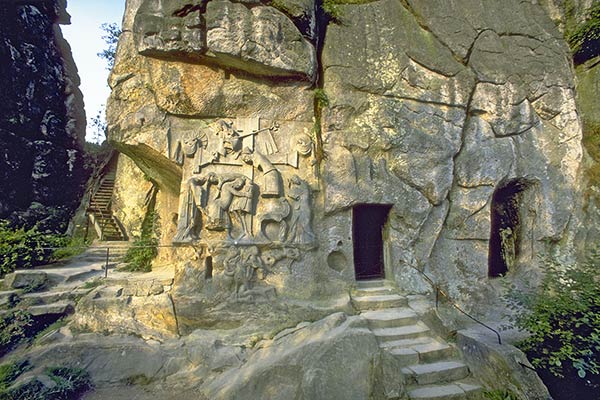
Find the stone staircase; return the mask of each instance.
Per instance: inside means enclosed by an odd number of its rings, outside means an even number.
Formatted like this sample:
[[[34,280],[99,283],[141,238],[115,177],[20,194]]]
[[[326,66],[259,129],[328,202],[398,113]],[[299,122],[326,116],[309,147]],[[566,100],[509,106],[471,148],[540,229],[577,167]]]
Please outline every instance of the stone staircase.
[[[112,213],[111,204],[115,181],[115,172],[113,171],[104,175],[97,190],[93,194],[90,201],[88,212],[94,215],[95,223],[99,226],[102,233],[101,240],[112,241],[122,241],[126,239],[116,219]]]
[[[373,280],[369,281],[359,281],[357,289],[353,292],[352,301],[355,307],[361,311],[361,315],[367,319],[370,328],[377,338],[381,348],[390,353],[405,366],[401,371],[407,381],[407,391],[409,399],[430,400],[481,399],[483,389],[470,375],[469,369],[460,359],[458,352],[452,345],[437,337],[409,306],[406,297],[398,295],[395,289],[382,280]]]
[[[106,262],[106,249],[109,248],[109,263],[115,263],[122,262],[130,246],[130,242],[121,240],[122,241],[99,241],[94,243],[81,254],[76,257],[80,260],[91,262]]]

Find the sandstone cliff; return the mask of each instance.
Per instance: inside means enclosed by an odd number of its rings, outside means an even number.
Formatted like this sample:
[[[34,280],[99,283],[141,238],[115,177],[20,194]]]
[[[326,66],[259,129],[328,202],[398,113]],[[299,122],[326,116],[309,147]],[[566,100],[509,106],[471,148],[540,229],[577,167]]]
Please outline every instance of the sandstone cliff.
[[[183,248],[162,251],[159,262],[174,265],[179,296],[206,298],[205,276],[225,279],[228,249],[239,246],[234,237],[255,237],[264,227],[266,240],[242,241],[241,248],[257,245],[257,255],[270,269],[258,286],[276,288],[278,295],[302,299],[336,297],[354,282],[357,265],[353,212],[359,204],[389,206],[389,213],[382,223],[383,274],[408,292],[430,290],[415,269],[426,272],[464,306],[484,312],[494,303],[497,287],[490,277],[508,272],[513,282],[537,275],[536,256],[555,252],[570,258],[581,209],[582,127],[576,107],[574,70],[564,37],[542,7],[533,2],[407,1],[384,0],[354,4],[336,3],[326,14],[319,3],[286,1],[275,3],[215,1],[200,4],[131,0],[127,4],[115,67],[109,80],[113,90],[107,111],[111,143],[135,163],[121,162],[115,204],[126,227],[135,234],[144,211],[142,199],[152,183],[160,188],[157,205],[161,220],[163,244],[180,243]],[[311,214],[302,215],[311,231],[298,245],[286,230],[295,218],[293,211],[278,216],[259,174],[271,169],[257,163],[257,154],[266,155],[285,184],[295,174],[308,185]],[[232,173],[247,176],[237,185],[256,192],[253,209],[235,214],[227,205],[219,210],[227,220],[221,225],[208,204],[224,192],[219,192]],[[282,185],[278,202],[292,204]],[[187,244],[196,242],[203,250],[194,256]],[[270,132],[251,141],[245,132]],[[243,162],[242,149],[247,147],[253,161]],[[145,174],[149,183],[131,185]],[[491,265],[494,257],[503,259],[501,266]],[[187,301],[180,303],[183,318]]]
[[[47,0],[30,4],[4,1],[0,7],[0,69],[2,80],[0,95],[0,183],[0,218],[9,218],[21,224],[31,225],[38,223],[42,229],[64,230],[73,210],[78,206],[84,183],[82,146],[85,134],[85,116],[77,71],[67,42],[63,38],[58,24],[69,24],[69,17],[65,10],[65,1]]]

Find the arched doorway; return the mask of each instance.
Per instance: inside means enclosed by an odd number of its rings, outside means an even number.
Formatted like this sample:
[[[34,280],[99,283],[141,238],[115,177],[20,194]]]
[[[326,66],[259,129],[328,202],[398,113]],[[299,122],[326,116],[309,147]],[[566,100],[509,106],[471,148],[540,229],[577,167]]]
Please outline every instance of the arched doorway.
[[[532,239],[528,237],[533,228],[531,220],[536,216],[531,204],[524,204],[526,200],[532,201],[531,196],[524,196],[537,181],[529,178],[517,178],[506,181],[501,181],[493,193],[491,207],[491,225],[488,258],[488,277],[495,277],[503,276],[513,268],[524,248],[525,241],[533,245]]]

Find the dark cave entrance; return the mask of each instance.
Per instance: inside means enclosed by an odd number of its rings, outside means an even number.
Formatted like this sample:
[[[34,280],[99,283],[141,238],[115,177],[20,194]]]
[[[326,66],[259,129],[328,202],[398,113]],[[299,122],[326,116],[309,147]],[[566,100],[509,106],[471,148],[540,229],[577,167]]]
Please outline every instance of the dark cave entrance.
[[[384,227],[387,221],[389,212],[392,206],[380,204],[362,204],[354,206],[353,211],[353,236],[354,258],[355,272],[356,280],[363,280],[384,278]]]
[[[514,267],[518,259],[526,248],[531,248],[531,256],[533,252],[533,225],[535,218],[534,200],[532,196],[526,196],[535,181],[525,178],[518,178],[508,181],[499,183],[492,196],[490,237],[488,257],[488,277],[502,277]]]

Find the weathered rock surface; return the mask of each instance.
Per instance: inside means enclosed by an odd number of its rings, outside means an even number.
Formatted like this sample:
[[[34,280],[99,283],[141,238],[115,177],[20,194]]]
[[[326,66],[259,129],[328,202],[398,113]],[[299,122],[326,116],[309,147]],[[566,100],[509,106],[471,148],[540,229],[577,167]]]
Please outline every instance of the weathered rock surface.
[[[46,272],[40,271],[24,271],[20,270],[6,275],[4,279],[4,287],[12,289],[22,289],[27,288],[31,290],[38,288],[45,285],[48,280],[48,276]]]
[[[85,116],[77,71],[70,52],[70,47],[63,38],[58,24],[69,24],[69,17],[65,10],[66,5],[60,1],[48,1],[34,4],[21,4],[7,3],[0,6],[0,45],[1,71],[3,78],[0,103],[0,145],[1,149],[0,166],[0,218],[9,218],[19,225],[24,224],[30,226],[37,223],[42,230],[64,231],[71,213],[77,207],[82,193],[85,176],[83,169],[82,145],[85,134]]]
[[[505,256],[509,281],[538,276],[537,257],[555,253],[568,258],[574,255],[574,235],[581,220],[581,125],[575,102],[575,81],[569,51],[560,33],[540,5],[516,0],[502,2],[382,0],[360,4],[338,5],[338,23],[323,24],[312,2],[213,1],[201,4],[131,0],[127,6],[115,67],[110,78],[112,93],[107,114],[112,144],[131,159],[120,164],[116,185],[120,217],[131,232],[137,232],[146,209],[142,200],[152,184],[159,189],[156,199],[163,244],[175,243],[178,248],[160,251],[159,262],[174,270],[173,286],[160,293],[141,296],[134,292],[85,300],[83,309],[94,309],[119,332],[144,331],[143,335],[163,339],[176,333],[186,335],[198,328],[230,331],[245,338],[260,325],[271,331],[341,309],[361,267],[354,249],[361,236],[356,230],[359,205],[377,205],[386,210],[384,221],[372,231],[382,237],[375,259],[384,261],[381,273],[408,294],[430,290],[418,271],[424,271],[464,308],[482,314],[495,313],[500,291],[489,281],[493,272],[487,257],[497,246],[514,246],[512,256]],[[299,393],[306,376],[293,367],[281,370],[281,393]],[[111,316],[111,310],[135,314],[155,301],[164,319],[142,316],[139,325]],[[507,209],[514,214],[510,231],[499,225]],[[510,200],[496,198],[499,187],[515,190]],[[133,187],[143,174],[151,181],[143,187]],[[89,320],[89,326],[98,330],[104,323]]]
[[[384,376],[400,369],[400,364],[382,356],[375,336],[368,328],[364,319],[358,316],[350,317],[342,313],[336,313],[313,323],[306,322],[282,331],[273,338],[255,343],[237,343],[223,336],[223,331],[197,331],[181,340],[160,343],[127,336],[105,337],[93,334],[80,334],[33,350],[29,355],[33,363],[41,364],[60,359],[67,365],[86,367],[97,387],[106,390],[112,385],[115,392],[128,383],[145,383],[148,392],[138,398],[153,398],[166,385],[182,393],[194,390],[196,398],[225,399],[289,398],[306,399],[384,399],[382,380]],[[401,393],[403,385],[402,375],[395,373],[389,384],[395,384],[397,393]]]
[[[194,6],[172,2],[164,4],[155,0],[147,0],[141,5],[136,17],[134,27],[139,52],[144,55],[171,58],[194,62],[207,62],[231,69],[238,69],[259,75],[274,77],[278,76],[299,77],[312,81],[316,73],[316,51],[312,44],[305,39],[290,19],[274,7],[262,6],[259,1],[254,8],[238,2],[220,1]]]

